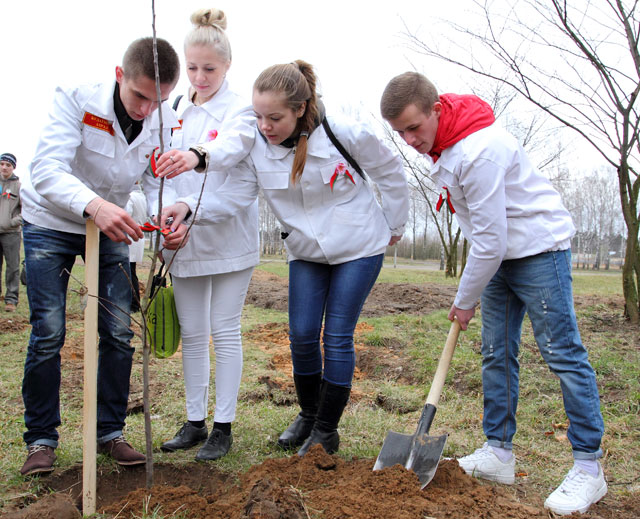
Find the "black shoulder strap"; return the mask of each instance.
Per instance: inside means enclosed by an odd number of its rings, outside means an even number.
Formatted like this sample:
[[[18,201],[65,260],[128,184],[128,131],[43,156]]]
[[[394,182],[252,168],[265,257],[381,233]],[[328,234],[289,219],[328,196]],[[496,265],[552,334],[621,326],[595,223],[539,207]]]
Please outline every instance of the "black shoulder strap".
[[[173,108],[174,112],[176,111],[183,96],[181,93],[180,95],[178,95],[174,101],[172,108]],[[171,129],[171,134],[173,135],[174,128]]]
[[[330,127],[325,116],[322,121],[322,125],[329,138],[332,143],[340,153],[354,168],[359,174],[362,178],[366,180],[366,178],[362,169],[359,165],[347,151],[335,136]]]

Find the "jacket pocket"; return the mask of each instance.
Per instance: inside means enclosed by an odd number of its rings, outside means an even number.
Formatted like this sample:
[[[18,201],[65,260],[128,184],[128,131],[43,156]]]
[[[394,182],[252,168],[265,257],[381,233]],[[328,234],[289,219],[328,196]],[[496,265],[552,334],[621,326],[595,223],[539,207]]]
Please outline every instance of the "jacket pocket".
[[[113,158],[115,154],[115,137],[106,132],[85,127],[83,130],[82,141],[85,148],[95,153],[105,156]]]
[[[320,167],[321,176],[325,187],[322,193],[324,202],[331,203],[339,200],[342,202],[352,198],[358,191],[358,185],[362,182],[362,178],[346,160],[338,160],[329,163]]]
[[[289,189],[290,172],[288,170],[278,171],[262,170],[264,171],[257,171],[257,177],[259,185],[265,190],[274,190]]]
[[[375,220],[375,217],[369,212],[358,212],[343,210],[345,209],[335,208],[332,214],[332,222],[334,225],[360,227],[371,227]]]

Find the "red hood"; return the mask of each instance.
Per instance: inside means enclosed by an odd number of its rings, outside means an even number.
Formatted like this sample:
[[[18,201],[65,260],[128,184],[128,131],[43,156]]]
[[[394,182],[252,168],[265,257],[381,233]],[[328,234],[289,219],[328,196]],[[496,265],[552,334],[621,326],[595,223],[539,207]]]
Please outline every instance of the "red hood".
[[[495,116],[490,105],[475,95],[444,94],[439,97],[442,107],[435,139],[432,149],[427,153],[433,158],[434,162],[438,160],[443,150],[453,145],[462,139],[479,130],[489,126],[495,122]]]

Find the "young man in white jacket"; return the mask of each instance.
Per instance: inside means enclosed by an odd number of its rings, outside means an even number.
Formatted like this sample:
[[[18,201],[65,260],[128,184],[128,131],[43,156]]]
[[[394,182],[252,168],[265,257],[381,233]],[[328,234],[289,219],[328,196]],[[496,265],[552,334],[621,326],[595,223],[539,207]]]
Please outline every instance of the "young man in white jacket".
[[[65,306],[69,273],[78,255],[85,255],[85,219],[92,218],[101,232],[100,241],[99,292],[101,300],[98,319],[99,345],[97,429],[100,450],[109,454],[121,465],[144,464],[145,456],[135,451],[123,437],[133,351],[130,345],[129,312],[131,302],[128,244],[143,237],[141,230],[124,208],[136,181],[142,177],[149,194],[155,189],[152,175],[146,173],[150,155],[161,142],[151,37],[132,42],[124,56],[122,65],[115,68],[115,81],[68,89],[57,89],[49,122],[45,127],[22,189],[27,290],[31,313],[32,330],[26,357],[22,390],[25,409],[25,439],[29,455],[20,472],[24,475],[52,472],[55,458],[54,449],[58,446],[60,367],[60,353],[65,337]],[[167,99],[179,78],[179,58],[168,42],[159,39],[157,44],[162,101]],[[171,128],[179,124],[171,109],[163,104],[164,142],[168,144]]]
[[[440,94],[427,78],[410,71],[395,78],[387,85],[381,100],[381,114],[408,144],[434,161],[430,175],[443,190],[440,203],[454,212],[465,236],[471,243],[469,256],[449,317],[458,319],[463,330],[475,313],[476,302],[481,298],[484,408],[483,425],[487,442],[472,454],[458,460],[468,474],[508,484],[514,483],[515,458],[512,453],[512,439],[516,430],[516,410],[518,398],[518,355],[521,327],[525,312],[529,315],[538,347],[549,368],[560,378],[566,414],[570,421],[568,436],[572,446],[575,463],[563,482],[545,501],[545,506],[560,514],[582,513],[606,494],[607,488],[599,458],[603,455],[600,446],[604,428],[595,376],[578,331],[572,297],[570,240],[575,231],[570,215],[550,182],[534,168],[522,148],[513,137],[495,125],[492,107],[473,95]]]

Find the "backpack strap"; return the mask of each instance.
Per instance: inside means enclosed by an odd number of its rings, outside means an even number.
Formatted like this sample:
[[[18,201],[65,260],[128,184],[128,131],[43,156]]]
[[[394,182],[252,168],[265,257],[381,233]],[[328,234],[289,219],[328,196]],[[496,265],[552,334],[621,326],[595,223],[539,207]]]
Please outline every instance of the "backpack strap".
[[[362,169],[352,156],[348,152],[335,136],[328,123],[328,122],[325,116],[322,121],[322,125],[327,135],[332,143],[340,153],[354,168],[366,182],[366,178]]]
[[[176,111],[183,96],[181,93],[180,95],[178,95],[174,101],[173,106],[173,110]]]

